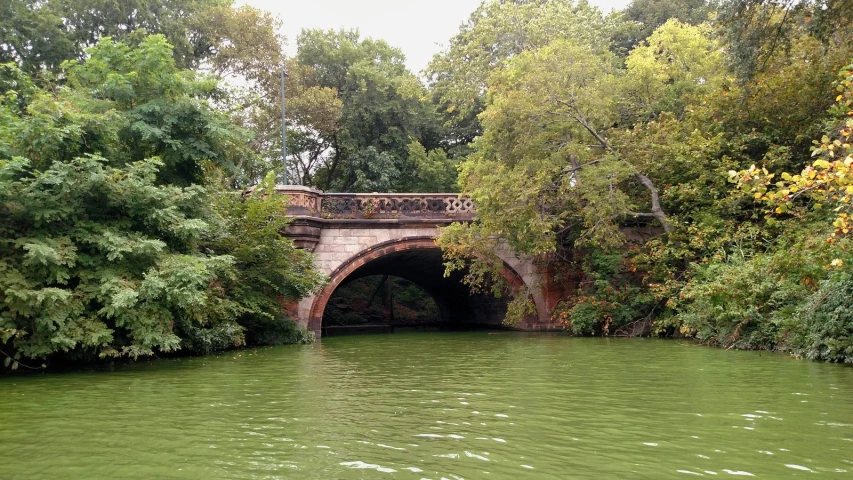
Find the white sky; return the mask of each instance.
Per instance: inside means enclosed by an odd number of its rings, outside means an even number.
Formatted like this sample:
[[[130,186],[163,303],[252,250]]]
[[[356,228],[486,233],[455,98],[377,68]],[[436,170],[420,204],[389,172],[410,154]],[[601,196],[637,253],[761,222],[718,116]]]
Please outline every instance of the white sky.
[[[393,46],[400,48],[406,56],[408,68],[416,74],[424,68],[435,53],[439,52],[444,44],[457,32],[459,27],[480,4],[479,0],[262,0],[242,0],[242,2],[279,15],[284,24],[284,32],[288,40],[288,55],[296,54],[296,37],[303,28],[337,29],[342,28],[358,28],[362,36],[383,39]],[[605,12],[615,8],[624,8],[630,0],[589,0]]]

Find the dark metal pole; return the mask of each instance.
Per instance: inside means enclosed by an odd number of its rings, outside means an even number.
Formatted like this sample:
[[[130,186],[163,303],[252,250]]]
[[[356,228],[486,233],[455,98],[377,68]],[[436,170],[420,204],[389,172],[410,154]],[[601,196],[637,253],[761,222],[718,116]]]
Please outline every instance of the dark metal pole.
[[[287,155],[286,138],[285,108],[285,80],[286,74],[283,67],[282,69],[281,74],[281,104],[282,126],[282,152],[283,174],[282,176],[283,180],[283,184],[288,184],[288,178],[286,155]]]

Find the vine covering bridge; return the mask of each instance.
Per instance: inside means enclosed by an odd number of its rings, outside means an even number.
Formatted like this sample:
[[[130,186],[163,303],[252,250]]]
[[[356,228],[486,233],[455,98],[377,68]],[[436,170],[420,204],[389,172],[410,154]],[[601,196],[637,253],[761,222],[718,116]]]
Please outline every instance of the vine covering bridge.
[[[441,315],[441,321],[448,324],[500,325],[506,311],[506,300],[471,293],[462,282],[464,271],[445,276],[441,251],[434,241],[440,228],[454,222],[469,222],[475,217],[474,207],[470,199],[447,193],[329,193],[303,186],[279,185],[275,191],[289,196],[288,214],[293,218],[284,234],[293,240],[297,246],[313,251],[318,269],[329,277],[329,282],[319,293],[303,299],[291,308],[291,315],[317,335],[321,336],[325,308],[336,289],[345,282],[371,275],[390,275],[404,278],[420,286],[435,300]],[[502,274],[511,289],[528,291],[537,311],[523,320],[518,327],[527,331],[551,328],[548,314],[557,295],[549,285],[548,278],[536,262],[522,259],[504,251],[498,254],[504,264]]]

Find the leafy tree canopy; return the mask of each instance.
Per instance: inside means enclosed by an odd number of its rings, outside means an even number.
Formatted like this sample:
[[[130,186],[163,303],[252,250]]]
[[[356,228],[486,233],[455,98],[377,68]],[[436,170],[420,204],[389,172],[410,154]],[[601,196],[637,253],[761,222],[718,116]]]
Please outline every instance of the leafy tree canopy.
[[[243,200],[241,192],[221,190],[224,177],[247,152],[248,133],[211,106],[220,92],[215,79],[177,68],[170,46],[162,35],[151,35],[134,47],[105,38],[89,50],[86,60],[63,63],[63,85],[38,86],[15,64],[0,65],[0,239],[0,351],[17,361],[147,355],[178,350],[204,352],[253,343],[299,341],[307,337],[285,314],[282,305],[306,295],[322,281],[309,255],[278,234],[286,222],[283,196],[270,195],[273,177]]]
[[[435,102],[439,107],[449,133],[444,147],[456,150],[474,140],[482,131],[476,116],[485,108],[485,94],[489,77],[496,70],[500,70],[508,60],[526,51],[544,47],[556,39],[567,39],[600,52],[606,51],[610,46],[610,38],[626,26],[618,17],[605,17],[601,11],[582,0],[502,1],[484,1],[461,27],[459,33],[450,39],[445,51],[435,56],[425,71]]]
[[[433,149],[437,141],[437,122],[424,87],[414,75],[405,69],[403,53],[382,41],[361,38],[357,31],[336,31],[304,30],[298,39],[298,65],[308,69],[313,87],[336,93],[340,101],[340,115],[333,129],[308,128],[315,140],[307,142],[316,151],[323,148],[330,150],[324,159],[314,162],[316,170],[311,172],[303,165],[299,176],[306,178],[310,175],[315,185],[326,190],[339,191],[372,191],[370,185],[393,191],[406,191],[418,188],[412,181],[416,167],[409,159],[407,147],[413,139]],[[378,162],[372,167],[376,172],[383,171],[384,179],[375,179],[370,166],[371,162]],[[321,99],[318,90],[315,105],[322,102],[329,106],[329,99]],[[305,136],[297,132],[296,139],[304,140]]]

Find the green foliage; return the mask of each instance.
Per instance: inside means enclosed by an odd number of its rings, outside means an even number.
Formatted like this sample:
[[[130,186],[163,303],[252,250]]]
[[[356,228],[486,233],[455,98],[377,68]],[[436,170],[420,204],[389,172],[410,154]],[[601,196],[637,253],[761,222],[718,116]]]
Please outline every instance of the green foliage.
[[[683,323],[682,332],[695,335],[698,339],[719,346],[752,349],[775,349],[783,312],[790,312],[798,300],[810,292],[800,283],[799,278],[773,274],[772,258],[763,255],[749,261],[737,260],[730,263],[717,263],[695,267],[696,271],[680,294],[681,307],[678,311],[678,318]]]
[[[585,1],[563,0],[541,1],[484,1],[470,16],[468,21],[462,25],[458,34],[451,38],[447,50],[434,56],[426,71],[433,96],[448,129],[448,137],[445,141],[445,148],[452,153],[464,153],[466,144],[470,143],[483,131],[477,117],[486,106],[485,94],[489,77],[499,72],[509,60],[524,52],[544,47],[555,40],[562,39],[592,49],[599,54],[609,47],[609,38],[623,27],[623,21],[617,17],[605,17],[600,10]]]
[[[578,279],[576,292],[571,298],[561,301],[551,314],[552,320],[566,328],[576,335],[619,335],[625,329],[636,323],[648,321],[656,305],[656,298],[638,282],[641,276],[637,271],[635,262],[629,252],[592,248],[573,252],[574,263],[569,266],[572,276]],[[633,334],[635,329],[631,328],[628,334]],[[645,330],[645,322],[640,329]]]
[[[806,35],[819,41],[828,51],[846,45],[853,26],[853,6],[850,2],[829,0],[728,0],[720,3],[719,22],[721,35],[731,47],[729,56],[730,62],[743,78],[748,79],[765,70],[772,57],[785,54],[798,37]]]
[[[289,343],[306,340],[305,334],[284,313],[284,305],[313,293],[324,280],[314,266],[313,257],[308,251],[296,248],[293,242],[279,234],[290,221],[285,215],[287,198],[273,193],[275,175],[270,175],[245,198],[238,192],[221,189],[213,192],[213,210],[221,221],[220,231],[208,241],[210,250],[230,255],[234,262],[235,271],[232,276],[222,279],[219,286],[236,305],[237,322],[245,328],[247,341],[252,344]]]
[[[231,166],[245,154],[246,133],[208,103],[217,96],[216,81],[176,67],[170,46],[160,35],[142,38],[135,48],[105,38],[91,49],[86,62],[65,62],[65,85],[48,89],[40,88],[13,64],[0,67],[0,118],[0,262],[0,330],[2,351],[17,359],[55,359],[141,356],[173,351],[207,352],[259,342],[307,340],[307,336],[283,312],[283,306],[305,296],[322,281],[309,255],[278,234],[285,224],[283,197],[269,195],[272,177],[244,201],[240,193],[222,189],[222,166]],[[207,191],[199,182],[205,169],[211,173]]]
[[[651,33],[646,40],[631,51],[626,59],[626,67],[630,75],[626,82],[628,101],[637,103],[631,108],[639,114],[654,118],[664,111],[682,118],[687,104],[696,99],[697,94],[706,93],[726,84],[725,70],[721,69],[724,61],[723,52],[719,44],[711,39],[711,28],[707,25],[694,26],[670,19]]]
[[[202,165],[210,161],[235,176],[237,164],[253,154],[246,146],[250,133],[237,127],[209,105],[219,94],[216,80],[177,67],[172,56],[172,48],[162,36],[154,35],[143,38],[135,49],[106,37],[89,50],[89,58],[84,62],[72,61],[64,63],[66,79],[64,86],[50,89],[27,89],[21,92],[11,83],[0,93],[6,98],[3,107],[11,122],[0,131],[8,155],[19,155],[30,159],[37,168],[48,168],[54,161],[68,161],[80,155],[98,154],[118,165],[157,156],[165,163],[159,171],[161,181],[185,185],[201,182],[203,174]],[[3,68],[9,78],[14,78],[16,68],[8,64]]]
[[[135,0],[129,1],[97,0],[46,0],[9,0],[0,9],[0,62],[15,61],[26,71],[32,73],[43,69],[54,70],[65,60],[81,60],[86,57],[88,48],[97,44],[102,37],[113,37],[122,42],[133,43],[146,34],[161,34],[175,47],[173,54],[176,61],[182,68],[195,68],[209,61],[216,68],[231,63],[243,53],[239,50],[253,47],[252,54],[257,60],[269,51],[278,54],[278,49],[262,49],[257,47],[270,45],[258,40],[270,37],[272,18],[250,7],[231,8],[233,0]]]
[[[163,164],[157,158],[133,163],[124,168],[110,167],[104,158],[91,156],[54,164],[40,172],[25,158],[0,161],[0,215],[5,219],[0,230],[0,312],[5,342],[10,340],[18,354],[27,358],[45,358],[58,351],[75,356],[137,356],[172,351],[182,347],[182,337],[192,329],[220,330],[228,336],[228,346],[243,343],[242,330],[233,323],[233,304],[212,286],[216,278],[232,275],[234,259],[229,256],[197,254],[196,247],[202,236],[210,232],[211,225],[200,217],[204,207],[203,191],[198,187],[156,186],[157,169]]]
[[[503,249],[532,256],[557,252],[560,264],[576,282],[576,290],[551,312],[552,318],[577,335],[647,333],[692,335],[707,343],[728,347],[777,349],[824,360],[845,361],[849,346],[848,311],[842,307],[846,285],[837,272],[849,256],[843,246],[826,244],[819,221],[801,211],[796,220],[767,218],[758,193],[732,191],[727,174],[758,163],[756,179],[802,163],[814,131],[820,131],[837,92],[831,89],[834,73],[849,56],[848,46],[833,35],[821,37],[807,27],[787,32],[788,46],[768,53],[764,67],[748,83],[739,83],[726,66],[728,45],[717,36],[719,24],[691,24],[662,18],[660,25],[627,55],[623,68],[613,55],[560,39],[520,53],[492,70],[484,112],[478,117],[484,130],[460,168],[460,185],[477,203],[478,217],[473,224],[446,227],[440,240],[449,270],[472,266],[466,280],[477,290],[486,290],[498,272],[493,252]],[[845,120],[832,123],[833,134],[818,142],[818,155],[836,157],[795,178],[789,175],[784,186],[802,179],[800,189],[817,188],[818,174],[832,175],[835,200],[846,198]],[[656,218],[664,235],[638,244],[624,244],[626,231],[656,232],[643,218]],[[839,236],[847,226],[842,217],[834,223]],[[813,216],[827,216],[819,208]]]
[[[799,308],[795,317],[798,325],[788,343],[793,346],[784,347],[796,354],[814,360],[836,362],[853,363],[853,308],[850,301],[853,296],[853,284],[849,271],[834,273],[822,283],[820,289],[809,297]]]
[[[806,228],[782,238],[779,245],[770,252],[747,257],[733,254],[727,261],[694,265],[690,279],[681,291],[675,303],[675,308],[682,333],[694,335],[701,340],[719,346],[752,349],[781,349],[828,360],[839,360],[832,355],[815,353],[822,348],[818,343],[826,340],[826,332],[844,328],[844,315],[851,313],[844,309],[834,310],[834,303],[823,303],[831,294],[835,300],[847,286],[842,276],[827,267],[834,256],[842,255],[849,245],[837,245],[825,249],[825,236],[818,233],[800,237]],[[842,351],[848,347],[849,337],[835,337]],[[827,317],[841,315],[841,323],[837,325],[824,321]],[[824,318],[819,317],[818,311],[823,312]]]
[[[380,40],[361,39],[357,30],[339,31],[304,30],[298,38],[298,65],[308,69],[317,87],[334,90],[341,102],[340,118],[334,131],[316,130],[316,134],[324,137],[328,152],[323,152],[325,160],[315,163],[317,170],[312,174],[314,185],[326,190],[339,191],[408,191],[420,189],[414,181],[417,167],[409,160],[408,145],[413,139],[432,149],[437,135],[437,120],[422,83],[403,65],[404,56],[401,51]],[[384,172],[385,178],[377,178],[379,172]]]
[[[507,304],[507,311],[504,319],[502,325],[515,327],[521,324],[523,319],[536,315],[536,309],[535,304],[531,297],[528,289],[522,289],[522,291],[516,293],[513,297]]]
[[[474,144],[475,151],[460,165],[460,183],[463,193],[470,195],[477,205],[478,217],[473,225],[447,228],[448,240],[442,244],[457,243],[460,247],[453,250],[482,253],[497,244],[488,240],[498,235],[515,252],[536,255],[554,251],[558,245],[558,232],[565,232],[575,223],[584,227],[579,243],[619,244],[622,237],[617,221],[628,216],[649,216],[659,219],[665,229],[669,228],[666,215],[661,208],[655,183],[644,173],[660,167],[626,155],[629,151],[612,142],[608,126],[621,121],[623,104],[638,103],[632,89],[624,87],[642,79],[642,74],[629,70],[632,76],[625,80],[612,55],[606,52],[598,54],[588,47],[558,39],[544,48],[519,55],[492,76],[488,108],[480,116],[485,132]],[[662,84],[672,84],[668,77],[657,80]],[[650,65],[663,61],[650,58],[646,63]],[[675,24],[674,29],[694,29]],[[649,208],[650,213],[636,211]]]
[[[710,6],[708,0],[632,0],[622,13],[626,19],[635,22],[634,28],[630,28],[618,33],[614,39],[615,47],[626,52],[637,46],[651,35],[659,27],[672,19],[693,25],[697,25],[707,21],[710,13]]]
[[[375,147],[371,146],[359,151],[355,152],[350,156],[348,164],[349,177],[353,179],[349,190],[356,192],[396,192],[401,174],[393,156],[387,152],[381,152]]]
[[[457,178],[457,163],[448,157],[446,152],[440,148],[427,151],[419,142],[414,141],[408,145],[409,162],[415,166],[415,178],[412,183],[411,191],[431,193],[440,192],[453,192],[458,191]]]

